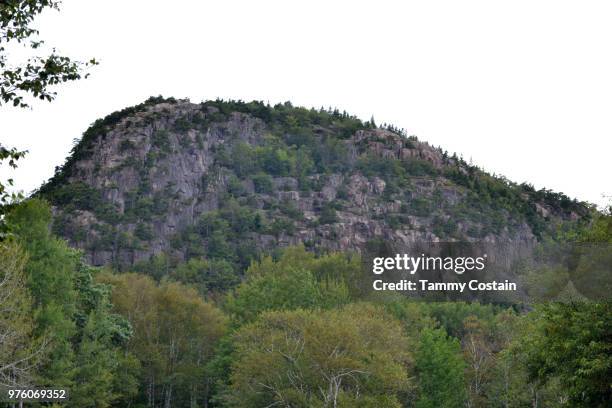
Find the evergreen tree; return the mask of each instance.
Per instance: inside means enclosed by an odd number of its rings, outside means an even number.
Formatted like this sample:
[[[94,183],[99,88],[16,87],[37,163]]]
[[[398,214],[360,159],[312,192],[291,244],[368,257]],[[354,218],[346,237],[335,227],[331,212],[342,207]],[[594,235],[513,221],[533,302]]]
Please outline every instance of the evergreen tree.
[[[126,320],[111,312],[108,287],[95,282],[93,278],[97,270],[84,264],[78,251],[69,248],[65,242],[53,236],[50,231],[51,210],[44,201],[33,199],[20,204],[7,216],[7,221],[15,235],[17,242],[28,252],[28,259],[25,265],[27,287],[33,300],[34,336],[41,339],[46,345],[33,381],[35,385],[43,387],[68,388],[74,397],[68,402],[69,406],[108,406],[118,399],[135,391],[133,387],[126,387],[130,382],[128,377],[124,376],[124,384],[119,384],[113,380],[130,362],[130,357],[120,352],[132,333],[130,325]],[[89,399],[95,387],[96,400]]]
[[[462,359],[460,345],[458,340],[447,336],[443,329],[425,329],[422,333],[415,357],[415,367],[418,379],[419,396],[415,406],[419,408],[435,408],[439,407],[454,408],[464,407],[465,401],[465,386],[464,373],[465,365]]]

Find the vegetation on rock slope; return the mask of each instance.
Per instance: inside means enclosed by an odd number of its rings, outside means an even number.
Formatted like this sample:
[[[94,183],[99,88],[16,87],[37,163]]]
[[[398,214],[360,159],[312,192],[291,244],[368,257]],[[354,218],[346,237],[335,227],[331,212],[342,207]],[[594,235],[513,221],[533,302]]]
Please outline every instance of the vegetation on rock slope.
[[[120,268],[169,262],[173,266],[193,258],[223,264],[235,271],[243,269],[260,254],[276,247],[301,243],[317,251],[361,249],[366,242],[381,237],[391,241],[472,240],[533,241],[553,232],[562,221],[589,219],[591,208],[562,194],[516,184],[491,175],[438,148],[434,148],[390,126],[382,128],[337,110],[297,108],[288,103],[271,106],[259,102],[213,101],[196,104],[158,97],[115,113],[95,122],[74,147],[67,161],[37,193],[56,207],[54,231],[85,251],[93,265],[112,264]],[[230,284],[210,282],[212,286]]]

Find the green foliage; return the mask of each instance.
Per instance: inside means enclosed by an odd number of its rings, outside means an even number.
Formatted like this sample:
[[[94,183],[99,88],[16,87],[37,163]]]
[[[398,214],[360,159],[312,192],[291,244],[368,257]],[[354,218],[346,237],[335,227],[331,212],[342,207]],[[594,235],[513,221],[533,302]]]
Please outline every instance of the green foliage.
[[[133,271],[150,276],[157,281],[159,281],[164,277],[169,275],[173,269],[180,263],[175,259],[163,252],[152,256],[147,260],[136,262],[132,268]]]
[[[472,192],[469,205],[479,210],[481,219],[484,212],[490,219],[499,216],[499,211],[505,211],[518,219],[523,218],[530,226],[534,234],[540,238],[546,230],[546,223],[542,216],[538,213],[536,203],[550,206],[555,212],[567,217],[572,213],[588,218],[592,208],[585,203],[573,200],[561,193],[557,193],[544,189],[536,191],[532,186],[525,184],[517,185],[502,177],[490,175],[477,168],[457,159],[457,165],[446,169],[443,175],[458,184],[467,188]],[[499,231],[499,226],[493,226],[494,231]]]
[[[40,319],[42,323],[57,323],[60,327],[69,328],[72,324],[69,317],[75,313],[76,292],[75,287],[75,271],[79,260],[78,253],[70,249],[64,241],[51,236],[48,226],[51,221],[51,213],[47,204],[39,200],[28,200],[17,207],[8,215],[7,220],[18,237],[20,242],[29,255],[29,260],[26,266],[26,275],[28,279],[28,286],[32,294],[36,307],[42,307]]]
[[[319,282],[325,283],[341,282],[348,285],[352,288],[351,284],[355,281],[355,277],[362,265],[360,257],[354,254],[338,253],[329,253],[317,256],[313,253],[306,250],[304,246],[300,245],[297,246],[284,248],[277,259],[268,256],[264,257],[261,261],[252,263],[246,272],[247,276],[263,276],[269,273],[281,273],[285,270],[295,268],[310,271]]]
[[[153,231],[150,225],[143,223],[139,223],[136,227],[134,234],[136,237],[144,241],[150,241],[154,236]]]
[[[170,151],[171,146],[169,136],[169,132],[166,130],[157,130],[153,135],[151,139],[152,146],[158,148],[161,152],[166,153]]]
[[[428,314],[439,322],[446,332],[455,337],[460,338],[465,334],[464,322],[466,318],[473,316],[485,322],[492,322],[496,314],[502,311],[503,307],[490,304],[481,304],[476,302],[472,303],[464,302],[432,302],[423,305]]]
[[[409,340],[409,347],[416,348],[419,340],[420,335],[428,329],[432,329],[438,326],[440,323],[430,316],[426,308],[427,303],[414,301],[400,295],[385,298],[383,303],[385,310],[402,324],[404,331],[408,336]]]
[[[88,211],[92,211],[100,205],[102,200],[100,193],[93,188],[84,183],[73,183],[64,186],[54,191],[52,198],[54,203],[61,205],[74,205],[76,208]]]
[[[265,139],[262,145],[253,146],[240,141],[234,143],[229,149],[220,148],[215,151],[216,161],[219,165],[230,168],[234,171],[239,178],[245,178],[255,173],[261,172],[274,176],[293,176],[305,184],[307,176],[318,172],[339,171],[346,170],[349,166],[348,152],[345,145],[342,141],[332,137],[323,138],[316,136],[310,127],[316,125],[309,120],[305,120],[303,125],[296,124],[295,120],[291,118],[277,122],[270,117],[272,121],[269,125],[272,131]],[[271,112],[274,117],[277,109],[285,109],[277,105]],[[323,113],[311,113],[311,115],[318,115]],[[232,159],[240,156],[240,160]],[[231,101],[226,103],[232,105]],[[297,110],[301,108],[291,108]]]
[[[408,357],[404,347],[405,339],[397,322],[385,317],[383,310],[367,304],[349,306],[344,309],[318,312],[314,311],[271,312],[264,314],[254,323],[241,328],[234,337],[236,349],[234,362],[232,366],[231,383],[226,399],[228,406],[270,406],[276,404],[299,407],[400,407],[398,394],[408,383],[408,378],[404,365]]]
[[[232,175],[229,179],[227,183],[227,187],[228,191],[229,194],[236,198],[244,195],[246,192],[245,188],[242,183],[237,177]]]
[[[295,230],[295,225],[291,219],[280,217],[276,217],[272,223],[268,225],[266,229],[265,228],[266,233],[279,237],[283,234],[290,235],[294,234]]]
[[[138,368],[141,385],[138,395],[125,404],[153,404],[158,405],[164,402],[177,406],[187,406],[191,403],[206,405],[209,399],[210,377],[207,371],[207,364],[214,352],[216,344],[225,332],[226,320],[222,313],[211,304],[202,300],[195,290],[174,282],[165,282],[158,286],[151,278],[132,273],[117,275],[106,274],[99,279],[112,286],[112,298],[115,311],[127,317],[134,328],[134,335],[127,345],[127,349],[138,359],[140,367]]]
[[[173,279],[184,284],[192,286],[197,289],[200,294],[205,295],[211,292],[223,293],[234,287],[239,283],[240,279],[231,263],[222,259],[216,259],[210,260],[193,258],[185,262],[180,264],[168,275],[170,279]]]
[[[0,339],[0,384],[12,386],[23,387],[31,383],[34,368],[37,362],[37,349],[41,346],[37,338],[33,335],[32,302],[31,296],[27,289],[24,269],[26,262],[26,255],[18,245],[12,242],[0,243],[0,311]]]
[[[228,298],[226,308],[235,320],[241,322],[252,321],[262,312],[266,310],[291,310],[299,308],[310,308],[318,306],[323,302],[329,300],[323,298],[319,287],[312,274],[307,271],[296,269],[290,269],[279,275],[269,274],[265,276],[252,278],[238,287],[234,295]]]
[[[449,237],[454,235],[457,229],[457,223],[451,216],[446,220],[438,216],[439,217],[434,217],[433,222],[433,231],[437,236],[442,237]]]
[[[259,314],[267,310],[289,310],[315,308],[325,308],[334,307],[346,303],[349,297],[347,287],[339,283],[323,285],[315,280],[311,272],[299,269],[289,269],[280,274],[269,273],[264,276],[257,276],[248,280],[237,288],[235,294],[229,296],[226,304],[226,308],[236,322],[242,323],[254,320]]]
[[[367,154],[358,161],[357,167],[366,177],[379,176],[383,178],[398,177],[405,177],[405,172],[400,161],[396,159],[388,159],[372,154]]]
[[[130,375],[124,375],[125,382],[120,384],[113,380],[123,372],[130,357],[120,351],[132,334],[131,327],[127,321],[111,312],[108,289],[103,285],[94,282],[92,277],[98,271],[82,263],[80,253],[68,247],[65,242],[52,236],[49,230],[51,212],[47,204],[34,198],[21,204],[10,213],[7,219],[20,245],[29,253],[25,269],[28,289],[33,301],[33,336],[45,338],[45,342],[38,351],[40,360],[36,381],[41,386],[65,387],[71,390],[71,406],[82,406],[95,389],[96,402],[105,407],[124,396],[128,396],[136,390],[130,385]]]
[[[21,198],[21,195],[17,193],[9,193],[6,188],[13,186],[14,180],[9,178],[7,181],[0,180],[0,242],[4,239],[8,233],[8,228],[4,221],[4,217],[7,212],[13,205],[16,202]],[[27,152],[25,151],[19,151],[14,148],[7,148],[0,143],[0,167],[6,159],[8,162],[8,166],[14,170],[17,166],[17,161],[23,158]]]
[[[322,207],[318,221],[322,225],[328,224],[332,224],[338,222],[338,217],[336,213],[336,209],[332,203],[327,203]]]
[[[605,211],[596,214],[594,218],[590,224],[585,226],[579,226],[566,234],[563,238],[566,240],[585,244],[608,244],[612,243],[612,204]]]
[[[610,301],[602,303],[552,303],[540,306],[531,316],[535,321],[535,332],[532,332],[523,345],[526,355],[526,365],[531,378],[546,383],[552,377],[557,377],[566,393],[572,406],[579,407],[605,407],[612,399],[612,390],[610,386],[610,375],[612,371],[612,342],[610,342],[610,329],[612,325],[612,309]]]
[[[393,158],[386,158],[371,154],[366,154],[358,160],[357,167],[364,175],[369,177],[376,176],[380,177],[386,180],[392,180],[401,184],[406,182],[410,176],[434,176],[438,175],[438,171],[434,168],[432,164],[424,160],[416,159],[401,160]]]
[[[187,258],[198,257],[205,257],[209,259],[225,260],[232,264],[235,269],[244,269],[257,254],[257,249],[252,239],[248,236],[250,232],[263,232],[265,225],[261,214],[246,206],[241,205],[238,201],[228,196],[219,210],[207,212],[201,216],[193,227],[188,227],[175,236],[172,242],[174,248],[186,250]]]
[[[417,159],[409,159],[401,162],[406,173],[412,176],[435,176],[439,174],[439,172],[429,161]]]
[[[116,208],[111,204],[102,199],[102,195],[100,191],[82,182],[74,182],[63,186],[52,191],[47,197],[52,202],[56,205],[60,205],[64,207],[66,212],[71,212],[77,209],[87,211],[93,212],[102,220],[112,223],[118,222],[120,217]]]
[[[318,173],[343,172],[349,170],[352,164],[347,146],[343,142],[343,141],[333,137],[328,137],[322,139],[312,147],[309,148],[312,150],[313,162]]]
[[[80,407],[89,405],[93,401],[100,406],[109,406],[113,403],[128,398],[137,392],[136,372],[134,357],[113,346],[114,342],[113,334],[117,330],[116,319],[109,319],[108,310],[98,308],[90,313],[82,330],[82,338],[74,359],[75,370],[73,391],[70,396],[70,406]],[[122,379],[121,383],[117,379]]]
[[[136,148],[136,147],[135,143],[128,139],[123,139],[119,145],[119,150],[120,152],[124,152],[132,150]]]
[[[247,279],[227,299],[226,308],[236,322],[241,323],[252,321],[261,313],[268,310],[290,310],[312,308],[330,308],[347,303],[350,298],[349,290],[345,282],[343,274],[348,275],[347,260],[334,255],[324,256],[316,259],[312,254],[307,253],[303,247],[296,247],[285,251],[279,260],[275,261],[269,256],[264,257],[260,262],[253,263],[246,272]],[[336,272],[336,265],[340,267]]]
[[[290,218],[296,220],[300,221],[304,219],[303,212],[297,208],[293,202],[289,200],[284,200],[278,205],[281,212]]]
[[[279,176],[287,176],[291,174],[292,167],[295,167],[295,159],[288,150],[271,147],[259,147],[255,148],[255,159],[262,169],[269,174]]]
[[[419,216],[424,217],[431,215],[432,209],[431,202],[426,199],[422,198],[415,198],[409,202],[410,208],[410,212],[415,215]]]
[[[340,112],[336,109],[322,109],[318,110],[295,107],[289,102],[272,106],[259,101],[247,102],[231,100],[227,101],[215,100],[202,103],[203,110],[214,106],[222,116],[218,120],[224,120],[224,116],[234,112],[246,113],[262,120],[274,129],[283,129],[287,131],[289,140],[298,145],[308,144],[311,129],[315,126],[328,127],[335,131],[345,139],[359,130],[368,127],[357,118],[349,115],[345,112]]]
[[[26,62],[21,64],[11,64],[9,57],[11,57],[6,48],[9,44],[21,44],[26,46],[34,52],[39,51],[44,42],[38,38],[39,31],[34,27],[34,18],[47,9],[59,9],[60,2],[51,0],[9,0],[3,2],[0,11],[0,68],[2,72],[0,76],[0,103],[11,103],[15,106],[24,107],[29,106],[25,99],[28,96],[49,101],[53,100],[57,94],[52,90],[55,85],[80,79],[87,76],[84,72],[85,67],[98,64],[94,59],[86,63],[74,61],[65,56],[58,55],[54,48],[48,56],[44,57],[37,55],[28,58]]]
[[[459,408],[465,406],[464,377],[465,364],[462,358],[460,346],[458,340],[447,336],[443,329],[426,329],[421,335],[419,344],[415,354],[415,369],[417,373],[419,386],[419,396],[414,407],[420,408],[453,407]]]
[[[191,123],[187,118],[181,117],[176,120],[173,127],[174,130],[181,133],[184,133],[191,129],[192,127]]]
[[[260,173],[253,176],[252,179],[254,186],[255,192],[261,194],[271,194],[274,188],[272,178],[271,176],[264,173]]]
[[[119,218],[124,222],[133,222],[138,220],[147,221],[153,220],[156,216],[160,216],[166,213],[170,205],[170,201],[177,198],[176,192],[174,191],[172,183],[168,183],[163,190],[158,191],[151,195],[150,192],[151,188],[149,183],[144,179],[136,189],[126,192],[125,197],[124,214]]]

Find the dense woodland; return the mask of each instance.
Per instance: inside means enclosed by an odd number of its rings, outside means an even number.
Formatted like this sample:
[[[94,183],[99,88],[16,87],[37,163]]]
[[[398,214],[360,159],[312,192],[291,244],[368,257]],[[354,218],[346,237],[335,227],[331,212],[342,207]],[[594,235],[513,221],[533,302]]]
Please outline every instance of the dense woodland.
[[[50,232],[51,213],[48,203],[32,198],[15,207],[6,218],[12,235],[1,244],[0,329],[0,382],[10,386],[64,387],[70,389],[70,400],[65,406],[94,407],[255,407],[276,406],[299,407],[581,407],[605,407],[611,400],[610,376],[612,365],[612,312],[610,302],[592,302],[572,293],[566,301],[514,306],[456,302],[425,303],[399,296],[374,296],[356,288],[354,275],[362,263],[356,254],[332,253],[317,256],[298,246],[251,262],[241,281],[228,290],[222,285],[224,265],[202,259],[168,267],[168,273],[122,272],[90,267],[83,262],[80,254]],[[565,240],[607,243],[612,242],[612,216],[600,213],[589,227],[562,233]]]

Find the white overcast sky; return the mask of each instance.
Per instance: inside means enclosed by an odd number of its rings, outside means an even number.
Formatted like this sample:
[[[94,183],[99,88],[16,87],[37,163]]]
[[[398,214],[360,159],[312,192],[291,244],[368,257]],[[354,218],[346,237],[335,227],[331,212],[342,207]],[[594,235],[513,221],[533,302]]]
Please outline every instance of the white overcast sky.
[[[101,63],[87,80],[59,88],[59,97],[52,103],[36,103],[31,111],[0,107],[0,143],[30,150],[17,171],[11,172],[19,188],[28,193],[52,175],[55,167],[63,163],[75,139],[97,118],[155,95],[189,98],[194,102],[220,97],[275,102],[289,101],[307,107],[334,106],[368,120],[373,114],[377,122],[390,122],[432,144],[460,154],[490,172],[501,174],[516,182],[526,181],[601,205],[610,201],[601,194],[612,195],[612,1],[491,1],[239,1],[65,0],[60,12],[47,12],[37,20],[43,40],[72,57],[97,58]],[[10,175],[3,168],[1,178]]]

